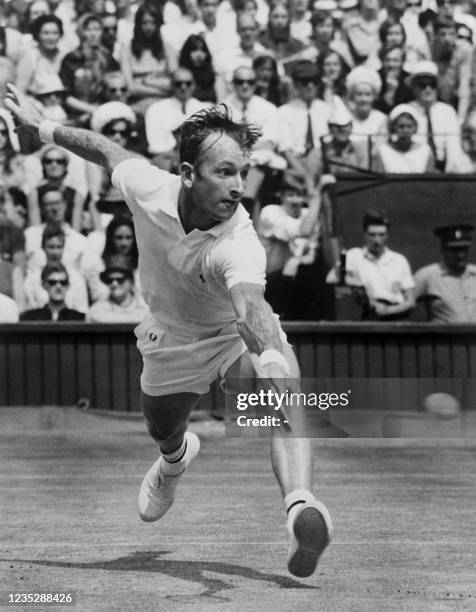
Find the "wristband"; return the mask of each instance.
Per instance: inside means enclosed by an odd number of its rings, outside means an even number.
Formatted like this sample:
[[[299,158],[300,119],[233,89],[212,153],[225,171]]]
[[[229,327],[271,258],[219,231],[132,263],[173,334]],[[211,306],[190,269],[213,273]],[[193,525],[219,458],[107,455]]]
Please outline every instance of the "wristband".
[[[55,144],[54,137],[53,138],[54,131],[60,124],[57,122],[46,119],[42,120],[38,128],[39,138],[42,143],[49,144]]]
[[[254,367],[257,373],[260,377],[263,373],[263,368],[270,363],[276,363],[282,366],[287,376],[290,374],[290,366],[288,362],[285,358],[283,354],[278,351],[274,349],[268,349],[263,351],[259,356],[253,353],[250,353],[251,360]]]

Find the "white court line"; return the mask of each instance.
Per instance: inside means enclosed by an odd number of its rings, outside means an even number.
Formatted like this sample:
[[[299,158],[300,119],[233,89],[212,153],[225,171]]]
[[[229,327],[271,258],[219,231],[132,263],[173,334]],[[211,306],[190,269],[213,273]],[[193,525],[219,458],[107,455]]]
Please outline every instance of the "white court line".
[[[116,541],[112,547],[109,542],[99,543],[89,543],[79,544],[76,542],[70,542],[64,541],[60,543],[32,543],[10,544],[8,553],[0,548],[0,554],[14,554],[14,549],[21,548],[57,548],[74,546],[78,548],[97,548],[107,545],[110,550],[114,548],[136,548],[142,550],[148,546],[153,546],[154,548],[159,545],[153,542],[145,544],[117,543]],[[460,541],[397,541],[393,540],[369,541],[365,540],[359,541],[354,541],[332,540],[330,547],[340,546],[381,545],[430,546],[465,545],[473,541],[465,539]],[[229,540],[218,544],[216,540],[210,541],[195,541],[184,538],[180,541],[174,540],[167,540],[161,539],[160,544],[161,548],[168,546],[203,546],[201,545],[211,546],[236,545],[249,546],[249,541],[237,540]],[[260,541],[259,544],[261,544],[281,547],[287,545],[287,540]],[[157,554],[161,554],[162,550],[157,550]],[[166,554],[173,554],[172,550]]]

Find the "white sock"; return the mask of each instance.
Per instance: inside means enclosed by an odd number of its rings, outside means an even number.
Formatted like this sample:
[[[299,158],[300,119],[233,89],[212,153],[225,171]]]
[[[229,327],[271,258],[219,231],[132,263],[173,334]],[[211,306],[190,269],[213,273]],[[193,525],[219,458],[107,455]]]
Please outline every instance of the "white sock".
[[[308,489],[297,489],[286,495],[284,500],[287,514],[287,528],[290,534],[292,532],[293,526],[296,515],[303,503],[315,500],[314,496]]]
[[[182,461],[185,456],[187,447],[187,442],[185,438],[180,447],[175,451],[171,453],[162,453],[162,457],[164,460],[163,464],[163,469],[166,474],[173,475],[177,475],[183,472],[184,469]]]

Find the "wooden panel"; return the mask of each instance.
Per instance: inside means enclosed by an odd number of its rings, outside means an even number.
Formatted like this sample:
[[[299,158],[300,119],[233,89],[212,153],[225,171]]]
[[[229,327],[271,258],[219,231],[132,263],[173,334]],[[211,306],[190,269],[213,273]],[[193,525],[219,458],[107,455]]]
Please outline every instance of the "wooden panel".
[[[7,347],[7,358],[9,362],[9,370],[8,391],[7,402],[11,405],[25,404],[25,367],[32,368],[33,364],[25,365],[24,352],[24,343],[22,335],[15,333],[9,337]]]

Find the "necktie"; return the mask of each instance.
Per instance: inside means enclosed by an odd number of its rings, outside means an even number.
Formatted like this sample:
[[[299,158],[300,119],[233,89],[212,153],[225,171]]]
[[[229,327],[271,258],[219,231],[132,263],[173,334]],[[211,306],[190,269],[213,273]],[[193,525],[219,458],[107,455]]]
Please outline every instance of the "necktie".
[[[433,129],[429,107],[425,108],[425,113],[427,121],[427,136],[428,144],[431,149],[436,163],[437,159],[436,148],[434,137]]]
[[[307,114],[307,122],[306,137],[305,144],[306,154],[312,149],[314,148],[314,142],[312,126],[312,122],[311,117],[310,110],[308,107]]]
[[[183,100],[181,104],[182,108],[182,112],[185,116],[186,114],[186,102],[184,101]]]
[[[242,114],[241,121],[242,123],[246,123],[247,121],[247,117],[248,103],[246,102],[244,102],[242,106]]]

